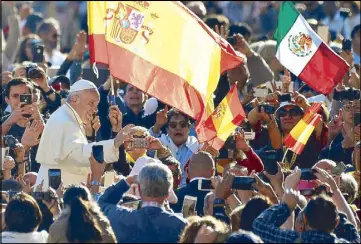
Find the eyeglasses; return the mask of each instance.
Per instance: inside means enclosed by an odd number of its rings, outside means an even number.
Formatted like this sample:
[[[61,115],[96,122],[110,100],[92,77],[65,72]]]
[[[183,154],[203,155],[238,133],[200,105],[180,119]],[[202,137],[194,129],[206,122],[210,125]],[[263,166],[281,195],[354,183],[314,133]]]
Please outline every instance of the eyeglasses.
[[[284,109],[280,109],[278,113],[278,116],[281,117],[286,117],[288,115],[291,117],[299,116],[303,115],[303,111],[299,108],[293,108],[289,110],[288,111]]]
[[[188,127],[188,123],[186,121],[182,121],[178,123],[176,122],[170,122],[169,125],[172,129],[174,129],[178,126],[176,125],[180,125],[181,128],[185,128]]]

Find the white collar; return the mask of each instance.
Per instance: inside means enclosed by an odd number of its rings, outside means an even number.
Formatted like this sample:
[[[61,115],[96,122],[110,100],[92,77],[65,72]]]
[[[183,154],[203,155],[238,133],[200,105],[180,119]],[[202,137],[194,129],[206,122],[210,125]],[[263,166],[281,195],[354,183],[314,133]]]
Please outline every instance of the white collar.
[[[149,201],[143,202],[142,200],[142,204],[141,208],[148,207],[155,207],[159,208],[164,209],[164,205],[154,202]]]
[[[197,139],[193,136],[188,136],[187,141],[183,144],[180,147],[184,145],[189,148],[192,152],[192,153],[196,153],[199,149],[199,143]],[[167,135],[167,139],[169,144],[168,147],[169,147],[171,151],[178,151],[179,147],[175,145],[173,141],[172,140],[169,135]]]
[[[67,105],[64,107],[66,107],[68,111],[71,116],[72,117],[76,120],[75,121],[79,126],[85,137],[86,137],[86,134],[85,129],[83,125],[83,122],[79,115],[75,110],[70,104],[66,102],[64,105]]]
[[[206,180],[208,178],[200,177],[197,177],[193,178],[191,181],[190,179],[190,183],[194,181],[202,180]]]

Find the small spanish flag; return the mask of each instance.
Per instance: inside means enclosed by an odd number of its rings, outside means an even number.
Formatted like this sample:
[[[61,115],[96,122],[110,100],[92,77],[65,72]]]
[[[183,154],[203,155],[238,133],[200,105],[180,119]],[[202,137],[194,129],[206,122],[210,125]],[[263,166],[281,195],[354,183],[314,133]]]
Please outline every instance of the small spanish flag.
[[[313,104],[312,104],[308,111],[298,123],[291,131],[284,141],[286,147],[299,155],[301,154],[309,138],[312,134],[315,128],[320,121],[321,119],[321,115],[317,114],[317,112],[321,107],[321,103],[315,103]]]
[[[220,74],[239,65],[243,62],[241,58],[237,56],[231,45],[212,30],[200,19],[180,2],[172,1],[87,1],[88,11],[89,45],[91,64],[100,63],[108,65],[111,74],[115,77],[129,83],[165,103],[183,112],[196,120],[206,120],[214,110],[213,95],[218,83]]]
[[[226,96],[214,111],[209,118],[202,123],[197,129],[198,138],[200,142],[206,142],[210,145],[216,150],[220,150],[229,136],[238,126],[245,118],[246,116],[244,111],[238,94],[237,84],[236,82]]]

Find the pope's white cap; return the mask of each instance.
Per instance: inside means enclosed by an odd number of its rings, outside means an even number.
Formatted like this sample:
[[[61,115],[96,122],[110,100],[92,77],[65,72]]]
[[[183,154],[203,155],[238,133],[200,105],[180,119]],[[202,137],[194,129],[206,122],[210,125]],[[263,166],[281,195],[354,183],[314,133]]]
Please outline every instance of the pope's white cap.
[[[81,91],[92,89],[96,89],[97,91],[97,88],[93,82],[86,80],[82,79],[77,81],[70,87],[70,89],[69,93],[71,93]]]

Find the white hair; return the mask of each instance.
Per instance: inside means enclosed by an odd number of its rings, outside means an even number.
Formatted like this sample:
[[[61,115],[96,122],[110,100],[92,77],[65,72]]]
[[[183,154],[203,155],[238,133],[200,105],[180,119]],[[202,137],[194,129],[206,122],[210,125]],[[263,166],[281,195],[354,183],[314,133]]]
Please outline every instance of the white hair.
[[[173,177],[171,172],[168,167],[160,163],[156,162],[152,162],[143,167],[139,174],[138,179],[140,186],[141,192],[141,196],[144,197],[156,198],[161,197],[168,197],[169,193],[173,186]]]

